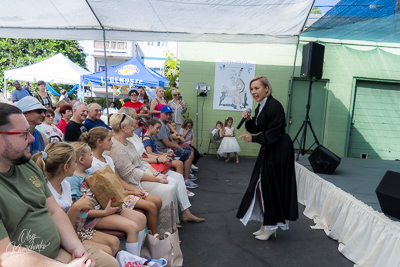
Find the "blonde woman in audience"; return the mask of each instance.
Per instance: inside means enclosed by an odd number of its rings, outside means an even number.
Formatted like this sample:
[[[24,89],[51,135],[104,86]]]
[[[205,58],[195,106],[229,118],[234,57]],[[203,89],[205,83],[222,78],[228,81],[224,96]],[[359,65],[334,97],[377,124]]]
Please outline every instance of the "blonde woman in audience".
[[[87,196],[82,197],[77,201],[73,203],[71,195],[71,191],[70,184],[64,179],[67,177],[73,175],[77,165],[75,152],[71,145],[67,143],[50,143],[43,152],[39,152],[33,155],[32,159],[42,171],[46,178],[48,186],[58,204],[67,214],[72,224],[76,224],[77,220],[79,220],[78,214],[83,214],[94,207],[95,200]],[[83,244],[89,245],[101,248],[103,251],[113,256],[117,253],[119,246],[119,242],[118,238],[95,230],[93,227],[75,227],[75,229],[79,238]]]
[[[111,126],[115,134],[113,138],[114,144],[110,152],[106,153],[114,159],[116,169],[121,178],[135,187],[143,189],[161,198],[163,203],[159,216],[159,220],[172,215],[177,216],[177,205],[176,200],[178,200],[179,206],[182,213],[182,222],[203,222],[204,218],[199,218],[192,214],[189,209],[191,205],[188,199],[183,177],[181,174],[169,170],[165,175],[158,172],[147,162],[139,154],[136,150],[134,145],[128,140],[137,125],[137,121],[125,114],[114,114],[111,118]],[[168,156],[162,155],[158,157],[149,157],[147,160],[152,163],[165,162],[169,160]],[[168,230],[169,225],[160,225],[159,222],[158,229],[159,233]],[[172,227],[175,228],[176,220]],[[177,219],[172,217],[172,220]]]
[[[162,107],[167,105],[168,104],[166,100],[164,98],[164,89],[161,87],[157,87],[156,90],[156,96],[151,102],[150,108],[150,112],[154,118],[160,118],[161,109]]]
[[[173,120],[176,124],[175,130],[179,132],[180,129],[183,122],[183,116],[182,116],[186,111],[186,105],[185,101],[183,101],[180,93],[178,89],[174,87],[171,89],[171,93],[173,97],[173,99],[168,102],[168,104],[172,109],[173,111],[172,122]]]

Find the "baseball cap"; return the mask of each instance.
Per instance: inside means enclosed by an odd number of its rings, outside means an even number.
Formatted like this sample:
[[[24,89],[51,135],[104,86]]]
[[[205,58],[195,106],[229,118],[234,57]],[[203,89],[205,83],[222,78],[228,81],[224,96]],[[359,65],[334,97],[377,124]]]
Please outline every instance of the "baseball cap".
[[[24,113],[29,111],[38,110],[42,110],[46,111],[48,109],[42,105],[35,97],[30,96],[26,96],[17,102],[17,107]]]
[[[169,106],[163,106],[161,109],[161,113],[166,113],[173,112],[172,108]]]

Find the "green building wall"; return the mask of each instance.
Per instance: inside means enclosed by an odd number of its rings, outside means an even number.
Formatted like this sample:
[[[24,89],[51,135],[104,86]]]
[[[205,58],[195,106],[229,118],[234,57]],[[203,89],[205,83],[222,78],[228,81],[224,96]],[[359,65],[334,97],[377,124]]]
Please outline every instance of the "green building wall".
[[[255,74],[267,76],[270,80],[273,90],[273,94],[282,104],[286,108],[287,99],[289,84],[293,69],[294,57],[296,51],[296,45],[280,44],[237,44],[215,43],[180,43],[180,79],[179,88],[183,97],[187,104],[190,117],[195,122],[194,135],[198,134],[198,150],[201,152],[206,152],[209,144],[209,127],[214,126],[217,121],[224,122],[225,118],[229,116],[233,117],[234,121],[234,127],[240,121],[242,112],[238,111],[232,111],[214,110],[213,106],[214,80],[216,60],[221,59],[232,60],[255,61],[256,65]],[[239,139],[239,143],[242,151],[240,155],[254,156],[258,155],[259,145],[244,142]],[[196,98],[196,91],[194,88],[198,82],[204,82],[211,86],[208,96]],[[236,130],[237,137],[246,130],[243,125],[240,130]],[[197,134],[196,127],[197,99],[198,103],[198,132]],[[214,149],[210,148],[210,153],[215,153]],[[253,111],[257,105],[253,103]]]
[[[280,101],[286,110],[289,86],[292,73],[296,46],[295,44],[236,44],[214,43],[181,43],[180,50],[181,67],[179,88],[188,106],[188,111],[195,124],[195,135],[198,134],[198,148],[200,152],[206,152],[209,144],[209,129],[218,120],[223,121],[227,116],[232,116],[236,126],[241,117],[241,112],[237,111],[213,110],[213,98],[215,63],[217,59],[256,61],[256,75],[266,75],[270,80],[272,85],[274,97]],[[323,43],[325,47],[324,66],[322,79],[328,84],[323,88],[326,92],[326,109],[316,112],[322,112],[325,116],[323,127],[323,139],[318,141],[341,157],[347,156],[355,89],[357,79],[380,81],[400,82],[400,48],[330,43]],[[256,144],[247,144],[239,140],[242,151],[241,155],[256,156],[260,146]],[[206,98],[196,98],[196,91],[193,87],[200,82],[204,82],[212,86]],[[300,42],[296,60],[295,77],[299,77],[302,59],[302,46],[310,40]],[[198,133],[196,129],[196,116],[198,106]],[[305,114],[290,114],[293,116],[297,116],[302,120]],[[291,105],[303,103],[296,103],[297,99],[290,99]],[[237,136],[244,131],[244,127],[236,133]],[[398,142],[399,137],[392,137]],[[212,147],[209,152],[215,153]],[[253,103],[253,110],[257,104]]]

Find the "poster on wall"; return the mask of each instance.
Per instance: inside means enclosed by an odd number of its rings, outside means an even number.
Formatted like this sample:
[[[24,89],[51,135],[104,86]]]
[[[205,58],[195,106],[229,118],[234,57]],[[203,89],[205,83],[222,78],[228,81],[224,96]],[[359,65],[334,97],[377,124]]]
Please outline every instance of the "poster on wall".
[[[255,62],[251,61],[220,60],[217,60],[215,70],[214,97],[213,108],[217,110],[243,111],[252,107],[252,98],[249,89],[249,83],[255,76]]]

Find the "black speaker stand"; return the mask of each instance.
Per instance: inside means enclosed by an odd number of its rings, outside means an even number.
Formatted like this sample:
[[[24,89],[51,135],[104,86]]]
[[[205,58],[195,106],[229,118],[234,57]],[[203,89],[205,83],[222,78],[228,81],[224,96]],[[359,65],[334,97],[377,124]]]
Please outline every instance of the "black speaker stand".
[[[311,103],[311,92],[312,86],[313,80],[312,82],[312,77],[310,77],[309,82],[309,86],[307,103],[306,108],[306,115],[302,125],[293,140],[293,144],[296,140],[299,145],[299,147],[296,158],[296,161],[298,161],[300,154],[300,152],[303,156],[307,151],[309,151],[314,144],[320,145],[316,135],[312,127],[311,122],[309,116],[310,107]],[[305,147],[306,143],[307,127],[309,127],[313,135],[314,139],[314,143],[306,150]],[[300,140],[300,142],[298,138],[298,137],[302,131],[302,134]]]

